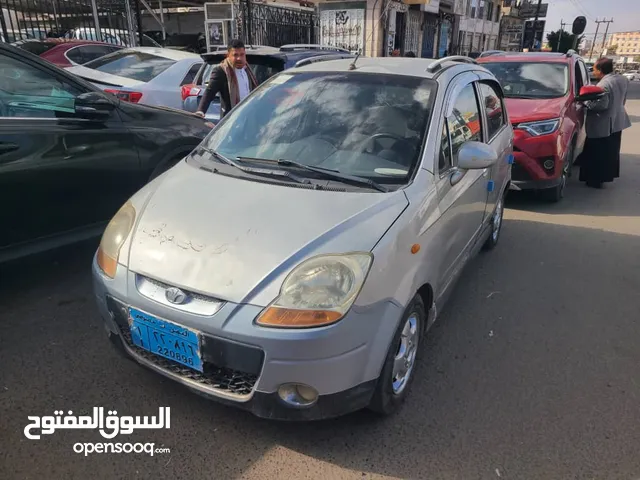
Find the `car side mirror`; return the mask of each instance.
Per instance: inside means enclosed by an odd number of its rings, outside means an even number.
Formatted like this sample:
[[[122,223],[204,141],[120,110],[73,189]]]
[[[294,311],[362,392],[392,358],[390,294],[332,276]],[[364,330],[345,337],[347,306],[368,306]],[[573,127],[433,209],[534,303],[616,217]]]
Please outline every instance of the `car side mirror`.
[[[78,117],[97,121],[108,119],[116,106],[115,103],[104,95],[98,92],[87,92],[77,96],[75,100],[75,113]]]
[[[458,152],[457,164],[459,169],[468,170],[473,170],[484,169],[492,166],[498,162],[498,156],[493,147],[482,142],[468,141],[463,144]]]
[[[587,101],[596,100],[602,97],[606,93],[603,88],[595,85],[589,85],[581,87],[579,94],[575,98],[575,102],[582,102]]]

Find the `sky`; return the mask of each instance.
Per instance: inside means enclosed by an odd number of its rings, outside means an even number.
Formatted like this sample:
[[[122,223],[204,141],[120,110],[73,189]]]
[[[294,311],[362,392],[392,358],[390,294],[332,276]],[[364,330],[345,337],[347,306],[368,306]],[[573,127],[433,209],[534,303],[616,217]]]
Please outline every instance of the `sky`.
[[[549,4],[548,13],[546,19],[545,32],[559,30],[561,20],[570,25],[564,28],[570,29],[572,23],[576,16],[584,15],[587,19],[586,34],[594,34],[596,30],[595,20],[609,19],[613,18],[614,22],[609,25],[609,32],[640,31],[640,0],[541,0]],[[607,24],[600,24],[599,37],[603,34]]]

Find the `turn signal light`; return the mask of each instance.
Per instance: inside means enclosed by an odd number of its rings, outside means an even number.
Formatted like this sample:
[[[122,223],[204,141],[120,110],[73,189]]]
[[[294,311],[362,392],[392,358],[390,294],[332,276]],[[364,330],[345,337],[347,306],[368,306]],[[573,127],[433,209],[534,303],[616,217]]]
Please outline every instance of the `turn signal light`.
[[[317,327],[334,323],[342,318],[342,314],[336,311],[314,310],[301,310],[276,307],[270,307],[263,312],[257,320],[257,324],[265,326],[290,327],[294,328]]]
[[[110,89],[105,89],[105,92],[111,93],[121,100],[126,101],[132,103],[138,103],[141,99],[144,93],[138,92],[129,91]]]
[[[181,96],[183,101],[192,96],[198,96],[202,89],[194,84],[186,84],[188,85],[183,85],[181,88]]]

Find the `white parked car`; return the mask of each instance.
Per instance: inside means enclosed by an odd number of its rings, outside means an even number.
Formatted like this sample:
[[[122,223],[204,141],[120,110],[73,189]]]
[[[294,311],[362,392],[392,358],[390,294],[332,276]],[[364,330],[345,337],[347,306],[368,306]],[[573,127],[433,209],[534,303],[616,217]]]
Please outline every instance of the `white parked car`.
[[[107,43],[111,43],[116,45],[131,46],[134,44],[127,30],[119,29],[100,28],[101,37],[102,37],[101,41]],[[65,34],[64,38],[97,41],[99,40],[95,28],[75,28]],[[142,46],[161,48],[161,45],[148,36],[143,33],[143,39]]]
[[[80,66],[68,67],[68,71],[89,81],[103,90],[112,93],[122,100],[149,105],[162,106],[183,110],[183,103],[181,93],[181,86],[192,83],[203,62],[198,54],[170,49],[143,47],[136,47],[122,50],[109,54]]]
[[[624,77],[631,81],[636,81],[640,80],[640,73],[637,69],[632,71],[628,71],[624,73],[623,74]]]

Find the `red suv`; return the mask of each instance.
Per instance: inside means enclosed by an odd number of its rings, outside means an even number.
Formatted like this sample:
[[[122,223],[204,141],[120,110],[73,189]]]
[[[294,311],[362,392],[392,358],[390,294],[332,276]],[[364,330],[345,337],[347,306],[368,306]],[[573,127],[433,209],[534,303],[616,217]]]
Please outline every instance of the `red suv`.
[[[515,162],[513,166],[511,188],[517,190],[531,189],[538,190],[551,201],[558,202],[564,195],[565,186],[575,159],[582,150],[585,138],[585,114],[584,106],[574,100],[581,87],[589,84],[588,71],[582,59],[574,53],[514,53],[497,54],[476,60],[495,75],[502,85],[509,117],[514,129],[514,150]]]

